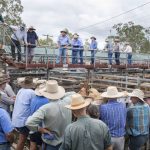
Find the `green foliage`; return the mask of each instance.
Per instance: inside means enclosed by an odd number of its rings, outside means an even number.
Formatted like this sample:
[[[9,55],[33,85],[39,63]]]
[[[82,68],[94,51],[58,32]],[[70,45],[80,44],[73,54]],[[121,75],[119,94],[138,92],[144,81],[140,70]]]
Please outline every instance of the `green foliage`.
[[[134,24],[133,22],[130,22],[123,24],[124,23],[120,23],[113,26],[113,29],[115,29],[117,33],[117,34],[119,37],[121,42],[126,42],[126,41],[130,43],[134,51],[139,50],[141,52],[148,52],[150,49],[149,37],[150,35],[150,28],[145,29],[143,26]]]
[[[0,2],[0,6],[1,12],[3,15],[5,22],[9,24],[16,25],[20,25],[18,24],[22,23],[22,20],[20,16],[23,11],[23,6],[21,4],[21,0],[1,0]]]
[[[39,42],[41,46],[49,46],[54,47],[58,45],[53,41],[53,39],[49,37],[46,39],[39,39]]]

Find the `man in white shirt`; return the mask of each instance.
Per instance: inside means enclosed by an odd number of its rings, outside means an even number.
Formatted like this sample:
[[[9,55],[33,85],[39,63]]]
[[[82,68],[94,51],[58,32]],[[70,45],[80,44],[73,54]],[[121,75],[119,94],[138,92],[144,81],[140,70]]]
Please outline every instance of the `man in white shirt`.
[[[130,42],[126,42],[126,47],[124,52],[128,53],[127,54],[127,58],[129,66],[130,65],[132,64],[132,48],[129,43]]]
[[[18,56],[18,62],[21,61],[21,42],[24,41],[24,42],[27,46],[27,33],[25,27],[25,25],[21,25],[20,27],[11,27],[14,32],[13,33],[11,37],[12,42],[11,45],[11,51],[13,59],[16,60],[15,49],[16,48],[17,48]]]

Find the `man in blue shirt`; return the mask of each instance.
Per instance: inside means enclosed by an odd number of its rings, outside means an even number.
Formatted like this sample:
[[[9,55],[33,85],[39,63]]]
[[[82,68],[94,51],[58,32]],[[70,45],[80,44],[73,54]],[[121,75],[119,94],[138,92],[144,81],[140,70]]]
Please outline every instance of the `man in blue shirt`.
[[[97,48],[97,42],[95,37],[91,37],[90,52],[91,50],[91,64],[94,64],[95,62],[95,56]]]
[[[72,45],[72,64],[77,64],[78,62],[78,55],[80,50],[79,49],[82,45],[81,40],[79,40],[79,36],[76,32],[73,36]]]
[[[127,132],[129,136],[129,146],[130,150],[140,150],[143,145],[148,141],[149,134],[150,116],[150,110],[149,105],[145,103],[144,98],[144,94],[140,89],[136,89],[131,93],[129,93],[130,98],[131,96],[131,100],[133,104],[133,105],[130,106],[127,111]]]
[[[115,150],[124,150],[124,137],[125,133],[126,117],[126,108],[124,104],[122,103],[117,102],[117,98],[124,96],[122,92],[118,92],[117,88],[113,86],[111,86],[107,88],[107,92],[102,93],[101,97],[108,98],[108,103],[104,104],[103,103],[100,107],[100,118],[103,122],[107,123],[106,124],[109,128],[111,135],[112,142],[113,148]]]
[[[2,108],[0,108],[0,150],[10,150],[10,143],[13,143],[14,139],[14,134],[11,132],[13,132],[13,128],[9,114]]]
[[[23,150],[25,142],[27,138],[29,131],[27,127],[26,128],[25,123],[27,119],[30,115],[31,111],[30,110],[31,99],[32,100],[34,96],[35,98],[35,93],[33,89],[34,88],[33,79],[32,77],[25,77],[25,79],[21,86],[23,86],[22,87],[17,94],[16,99],[14,106],[14,109],[12,117],[12,121],[13,125],[19,132],[19,139],[18,141],[16,150]]]
[[[49,100],[41,95],[40,93],[40,89],[41,90],[45,87],[44,85],[46,84],[41,84],[35,91],[36,96],[31,100],[30,109],[31,112],[30,112],[32,116],[34,112],[35,112],[42,106],[49,103]],[[34,132],[33,134],[33,131],[30,135],[30,149],[33,150],[37,149],[37,146],[42,146],[42,137],[41,139],[42,134],[39,132]]]
[[[63,64],[66,64],[66,52],[67,46],[71,45],[70,44],[70,40],[68,36],[67,35],[68,31],[69,30],[65,29],[61,31],[61,34],[58,38],[58,42],[59,52],[59,56],[57,58],[56,63],[59,64],[62,60]]]
[[[27,33],[27,39],[28,45],[27,49],[28,63],[31,63],[33,59],[34,55],[34,50],[36,46],[38,41],[38,37],[35,31],[36,29],[35,30],[33,26],[32,26],[30,27],[29,28],[29,29]]]

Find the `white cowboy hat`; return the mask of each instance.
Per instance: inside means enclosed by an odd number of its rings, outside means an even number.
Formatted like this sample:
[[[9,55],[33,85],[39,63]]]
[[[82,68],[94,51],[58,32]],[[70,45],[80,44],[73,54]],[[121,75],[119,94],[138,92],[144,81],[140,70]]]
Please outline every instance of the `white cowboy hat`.
[[[93,98],[94,100],[98,100],[102,99],[101,95],[102,94],[98,92],[95,88],[91,88],[90,90],[89,88],[89,95],[88,96]]]
[[[85,100],[80,94],[76,93],[77,94],[72,95],[72,101],[70,105],[66,105],[65,107],[72,110],[76,110],[81,109],[87,107],[90,103],[91,102],[90,99]]]
[[[61,86],[59,86],[56,80],[48,80],[46,83],[46,87],[44,89],[40,90],[41,95],[49,99],[53,100],[57,100],[63,97],[64,97],[65,93],[65,89]]]
[[[142,90],[138,89],[134,89],[132,93],[128,93],[128,96],[132,97],[136,97],[143,101],[144,103],[144,94]]]
[[[47,83],[43,83],[39,85],[35,90],[35,94],[38,96],[42,96],[41,92],[40,91],[44,89],[46,84]]]
[[[107,91],[101,94],[102,97],[107,98],[116,98],[123,97],[124,96],[123,92],[118,92],[117,88],[114,86],[109,86],[107,89]]]
[[[59,32],[63,33],[61,32],[68,33],[68,29],[64,28],[66,29],[64,29]]]

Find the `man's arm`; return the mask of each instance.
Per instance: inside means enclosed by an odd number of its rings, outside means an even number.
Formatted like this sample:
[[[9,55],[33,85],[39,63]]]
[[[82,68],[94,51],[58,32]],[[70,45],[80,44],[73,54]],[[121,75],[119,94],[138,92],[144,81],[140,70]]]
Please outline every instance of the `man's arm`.
[[[15,99],[7,96],[7,94],[2,94],[1,97],[1,101],[6,104],[9,105],[10,105],[14,104],[15,100]]]

